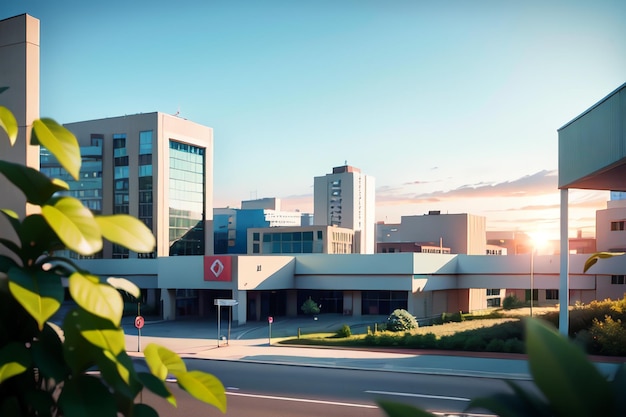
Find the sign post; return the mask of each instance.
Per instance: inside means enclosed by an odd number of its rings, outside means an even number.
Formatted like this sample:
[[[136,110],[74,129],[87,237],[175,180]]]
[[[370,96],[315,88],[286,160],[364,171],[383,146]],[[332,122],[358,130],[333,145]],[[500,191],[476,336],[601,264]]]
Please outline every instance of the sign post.
[[[269,340],[268,344],[271,345],[271,328],[273,321],[273,317],[271,316],[268,317],[269,331]]]
[[[141,316],[140,311],[140,303],[138,303],[138,314],[135,319],[134,323],[136,328],[138,329],[138,343],[137,352],[141,352],[141,330],[145,323],[145,319]]]
[[[217,306],[218,313],[217,318],[218,321],[217,326],[217,347],[220,347],[221,331],[221,307],[224,306],[230,307],[229,316],[228,335],[227,344],[230,338],[230,332],[232,312],[232,307],[238,305],[238,301],[233,299],[214,299],[214,305]]]

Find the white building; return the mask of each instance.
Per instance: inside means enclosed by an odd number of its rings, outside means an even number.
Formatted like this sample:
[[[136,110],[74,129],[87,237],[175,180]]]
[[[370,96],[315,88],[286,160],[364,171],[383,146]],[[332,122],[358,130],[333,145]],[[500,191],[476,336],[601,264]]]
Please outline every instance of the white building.
[[[411,243],[430,242],[434,245],[449,249],[452,254],[462,254],[483,255],[487,254],[486,223],[486,217],[464,213],[460,214],[441,214],[437,210],[426,215],[402,216],[400,224],[390,224],[380,223],[376,225],[378,247],[382,248],[392,243]]]
[[[314,225],[326,225],[352,229],[355,231],[356,249],[357,253],[371,254],[375,253],[375,179],[362,173],[360,169],[347,165],[334,168],[331,174],[314,178]]]
[[[597,251],[618,252],[622,252],[626,251],[626,200],[612,200],[607,202],[607,209],[596,211],[596,239]]]

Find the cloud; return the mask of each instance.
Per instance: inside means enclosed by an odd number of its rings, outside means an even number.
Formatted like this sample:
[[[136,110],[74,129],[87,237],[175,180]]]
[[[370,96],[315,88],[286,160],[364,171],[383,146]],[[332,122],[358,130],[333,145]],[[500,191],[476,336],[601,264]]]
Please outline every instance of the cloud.
[[[498,183],[489,183],[467,184],[452,190],[442,190],[428,193],[416,194],[407,192],[400,187],[380,187],[377,191],[377,203],[383,205],[417,204],[437,202],[448,200],[465,199],[518,197],[525,197],[552,194],[558,191],[557,171],[552,170],[544,170],[531,175],[522,177],[515,180]]]

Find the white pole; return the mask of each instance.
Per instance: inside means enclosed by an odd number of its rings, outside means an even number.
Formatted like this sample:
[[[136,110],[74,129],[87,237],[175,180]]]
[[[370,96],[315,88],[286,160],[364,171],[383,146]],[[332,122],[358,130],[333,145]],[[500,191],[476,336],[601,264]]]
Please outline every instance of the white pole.
[[[220,315],[221,307],[220,305],[216,306],[218,307],[217,324],[218,324],[217,329],[217,347],[220,347],[220,342],[221,324],[221,319]]]
[[[534,243],[531,249],[530,264],[530,317],[533,317],[533,313],[534,285],[534,252],[535,250]]]
[[[569,332],[569,279],[569,253],[568,230],[568,189],[561,189],[560,218],[560,276],[559,303],[560,307],[559,318],[559,331],[562,335],[567,336]]]

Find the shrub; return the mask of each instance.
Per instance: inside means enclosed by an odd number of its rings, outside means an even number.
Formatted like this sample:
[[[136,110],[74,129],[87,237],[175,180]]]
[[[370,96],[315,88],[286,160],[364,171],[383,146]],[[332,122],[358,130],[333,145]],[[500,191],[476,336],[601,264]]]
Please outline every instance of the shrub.
[[[606,316],[603,322],[595,318],[589,332],[593,340],[592,349],[597,350],[597,353],[605,355],[620,356],[626,355],[626,330],[622,324],[621,320],[613,320],[610,316]]]
[[[442,313],[441,319],[442,323],[453,322],[461,322],[465,320],[465,318],[462,313],[463,312],[458,312],[452,313],[444,312],[446,313]]]
[[[387,320],[387,330],[394,332],[406,331],[418,328],[418,324],[414,316],[407,311],[403,309],[395,309],[392,313]]]
[[[351,334],[351,329],[349,325],[345,324],[336,332],[336,336],[342,338],[350,337],[352,333]]]
[[[523,302],[519,299],[517,297],[514,293],[510,295],[506,296],[502,303],[503,309],[508,310],[521,307],[523,306]]]
[[[320,310],[320,309],[316,302],[311,299],[311,297],[310,297],[302,304],[301,309],[304,313],[308,315],[312,315],[319,314]]]

